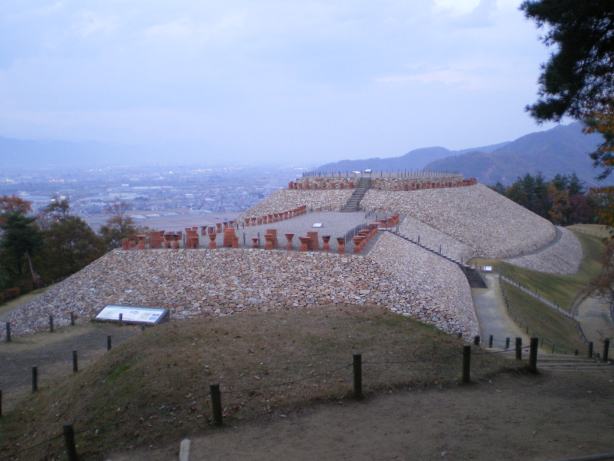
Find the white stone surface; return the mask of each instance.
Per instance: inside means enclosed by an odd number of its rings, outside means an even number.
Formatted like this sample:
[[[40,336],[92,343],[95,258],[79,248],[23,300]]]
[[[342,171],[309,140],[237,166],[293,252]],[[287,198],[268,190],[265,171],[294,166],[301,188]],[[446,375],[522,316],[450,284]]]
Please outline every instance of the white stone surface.
[[[474,186],[402,192],[369,190],[360,205],[367,210],[378,209],[395,211],[414,218],[450,236],[454,239],[476,250],[478,256],[495,258],[512,257],[521,253],[538,249],[552,240],[555,236],[554,226],[549,222],[485,186],[479,184]]]
[[[259,217],[267,214],[286,211],[303,205],[307,205],[308,209],[324,209],[330,211],[334,211],[338,210],[345,204],[354,191],[349,189],[337,190],[292,190],[282,189],[276,191],[254,206],[246,211],[241,215],[241,219],[249,217]]]
[[[476,251],[471,247],[432,227],[410,216],[406,216],[401,223],[399,227],[399,232],[403,235],[415,240],[419,240],[421,244],[438,252],[441,246],[441,253],[458,261],[466,261],[475,256]]]
[[[518,266],[541,272],[560,274],[573,274],[578,271],[583,257],[582,245],[573,232],[565,228],[559,227],[561,234],[560,239],[552,245],[539,252],[522,256],[507,259],[506,261]]]
[[[415,294],[414,304],[421,308],[407,311],[413,316],[427,323],[434,324],[444,331],[455,333],[461,332],[468,338],[478,334],[478,323],[468,282],[461,269],[456,265],[392,234],[386,233],[380,237],[368,256],[403,283],[403,289]],[[404,313],[403,308],[399,308],[399,313]]]

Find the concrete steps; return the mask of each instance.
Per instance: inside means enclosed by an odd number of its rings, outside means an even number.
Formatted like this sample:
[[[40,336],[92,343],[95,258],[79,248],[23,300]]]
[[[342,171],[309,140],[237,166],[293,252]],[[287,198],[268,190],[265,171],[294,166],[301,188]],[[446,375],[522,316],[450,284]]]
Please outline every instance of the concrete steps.
[[[341,209],[342,212],[353,212],[360,211],[360,203],[371,186],[371,178],[361,177],[358,181],[357,186],[353,193],[350,197],[346,203]]]

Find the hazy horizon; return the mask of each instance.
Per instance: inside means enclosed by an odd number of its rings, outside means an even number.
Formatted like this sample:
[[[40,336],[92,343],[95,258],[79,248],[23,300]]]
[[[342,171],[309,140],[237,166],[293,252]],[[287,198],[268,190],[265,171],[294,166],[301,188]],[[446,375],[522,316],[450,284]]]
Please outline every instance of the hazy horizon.
[[[344,0],[296,2],[269,0],[257,3],[236,0],[223,4],[180,0],[170,5],[160,1],[132,2],[94,0],[90,2],[29,0],[6,6],[0,18],[3,39],[0,43],[0,136],[9,138],[101,143],[137,147],[144,161],[166,163],[170,154],[177,163],[315,165],[347,158],[394,157],[420,147],[439,146],[455,150],[509,141],[528,133],[549,128],[552,124],[538,126],[523,108],[536,99],[539,65],[548,58],[548,50],[538,41],[539,31],[519,11],[520,0],[421,0],[409,3],[388,0],[376,3]]]

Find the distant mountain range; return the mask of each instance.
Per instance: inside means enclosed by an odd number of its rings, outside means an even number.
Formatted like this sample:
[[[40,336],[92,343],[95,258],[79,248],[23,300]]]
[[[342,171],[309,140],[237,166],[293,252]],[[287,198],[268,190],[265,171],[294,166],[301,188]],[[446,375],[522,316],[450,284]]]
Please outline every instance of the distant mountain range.
[[[565,174],[575,173],[589,185],[598,183],[595,178],[599,171],[592,167],[592,162],[589,156],[603,140],[599,134],[583,134],[581,123],[573,123],[569,125],[561,125],[549,130],[528,134],[513,141],[487,146],[454,151],[439,147],[433,147],[417,149],[399,157],[356,160],[345,160],[324,165],[315,170],[323,172],[357,170],[370,168],[376,171],[409,170],[426,170],[456,172],[461,173],[466,177],[476,177],[481,183],[492,184],[498,182],[509,184],[521,175],[541,173],[548,179],[558,173]],[[610,185],[614,180],[606,181]]]

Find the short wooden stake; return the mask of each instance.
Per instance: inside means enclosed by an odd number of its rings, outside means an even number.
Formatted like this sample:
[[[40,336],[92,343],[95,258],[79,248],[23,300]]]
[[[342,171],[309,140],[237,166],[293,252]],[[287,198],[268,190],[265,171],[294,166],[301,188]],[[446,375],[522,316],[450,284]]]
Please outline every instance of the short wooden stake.
[[[510,346],[510,339],[511,338],[507,337],[505,343],[505,350],[508,350]]]
[[[11,342],[12,338],[11,337],[11,326],[10,322],[6,322],[6,342]]]
[[[73,370],[73,373],[77,373],[78,371],[78,353],[75,349],[75,351],[72,351]]]
[[[213,415],[213,421],[216,426],[220,426],[223,425],[223,418],[222,409],[221,396],[219,384],[210,385],[210,391],[212,407]]]
[[[109,334],[107,337],[107,351],[110,351],[112,347],[112,338]]]
[[[604,362],[608,362],[609,349],[610,341],[607,337],[604,341],[603,350],[603,354],[602,361]]]
[[[533,373],[537,373],[537,359],[538,347],[539,339],[533,336],[530,340],[530,347],[529,366],[529,370]]]
[[[71,326],[74,326],[75,324],[75,317],[73,312],[70,312],[70,322]]]
[[[53,315],[49,315],[49,328],[50,332],[54,332],[54,322]]]
[[[493,343],[494,339],[493,335],[489,335],[489,343],[488,347],[491,348],[493,347]]]
[[[361,354],[353,354],[353,384],[354,398],[359,400],[363,398],[362,381],[362,358]]]
[[[515,342],[515,355],[517,360],[522,360],[522,338],[520,337],[516,337]]]
[[[72,424],[67,424],[63,426],[63,432],[67,457],[68,461],[78,461],[78,457],[75,444],[74,430]]]
[[[471,346],[463,346],[463,358],[462,379],[462,383],[465,384],[470,383],[470,374],[471,352]]]
[[[38,388],[38,371],[36,366],[35,366],[33,367],[32,368],[32,393],[37,392]]]
[[[475,346],[479,346],[480,344],[480,336],[478,335],[477,334],[474,338],[474,344]]]
[[[119,316],[119,321],[120,325],[123,325],[123,313],[120,313]]]
[[[592,341],[588,343],[588,358],[593,358],[593,346],[594,346]]]

